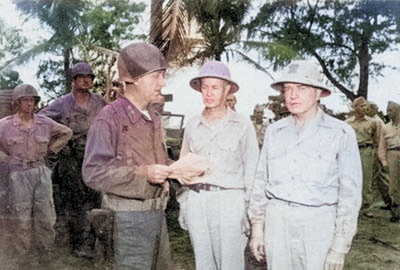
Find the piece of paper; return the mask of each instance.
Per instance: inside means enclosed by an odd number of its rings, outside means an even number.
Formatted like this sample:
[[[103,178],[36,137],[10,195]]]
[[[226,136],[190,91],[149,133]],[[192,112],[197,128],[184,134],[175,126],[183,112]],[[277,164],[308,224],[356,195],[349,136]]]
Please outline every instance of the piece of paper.
[[[187,183],[204,174],[204,173],[209,167],[209,158],[192,153],[188,153],[175,162],[169,166],[173,171],[169,178],[173,178],[176,179],[182,183]]]

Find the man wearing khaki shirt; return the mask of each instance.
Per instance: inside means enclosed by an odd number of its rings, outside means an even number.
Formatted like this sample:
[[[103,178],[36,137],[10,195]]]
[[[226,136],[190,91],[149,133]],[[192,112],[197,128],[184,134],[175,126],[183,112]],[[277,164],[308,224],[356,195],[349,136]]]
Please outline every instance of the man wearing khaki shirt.
[[[388,167],[389,175],[389,195],[391,196],[392,202],[391,208],[392,216],[390,220],[392,222],[398,222],[400,219],[400,211],[399,207],[400,201],[400,157],[400,105],[389,100],[387,108],[387,114],[390,120],[390,122],[383,126],[382,130],[379,144],[378,155],[383,167]]]
[[[9,193],[8,200],[10,211],[9,225],[11,229],[11,238],[4,240],[12,245],[11,250],[12,255],[15,255],[21,269],[26,269],[27,265],[31,265],[37,259],[49,259],[55,235],[54,227],[56,219],[56,214],[54,209],[51,171],[46,165],[45,159],[48,153],[57,153],[65,146],[72,135],[71,129],[48,118],[34,113],[40,98],[35,88],[28,84],[21,84],[14,88],[12,98],[16,113],[0,120],[0,152],[8,164],[9,173],[8,180]],[[49,265],[40,265],[46,269]]]
[[[229,69],[222,63],[218,61],[212,61],[205,64],[201,69],[199,75],[190,81],[190,86],[201,93],[205,107],[201,114],[190,119],[186,126],[181,152],[182,157],[192,153],[209,159],[209,167],[204,173],[197,177],[181,179],[182,183],[188,188],[184,196],[180,196],[180,222],[182,227],[188,230],[194,250],[196,269],[201,270],[209,269],[232,270],[245,269],[244,252],[247,241],[246,232],[246,212],[259,151],[255,131],[250,120],[229,108],[225,101],[227,94],[232,94],[239,90],[238,84],[231,79]]]

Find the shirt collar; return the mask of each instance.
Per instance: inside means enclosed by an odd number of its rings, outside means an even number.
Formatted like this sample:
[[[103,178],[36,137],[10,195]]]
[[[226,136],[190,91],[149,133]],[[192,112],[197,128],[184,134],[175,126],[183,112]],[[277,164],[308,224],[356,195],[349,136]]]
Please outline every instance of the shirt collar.
[[[220,126],[224,126],[228,124],[233,123],[239,122],[239,120],[237,118],[237,112],[233,111],[228,105],[227,110],[227,112],[223,118],[222,117],[221,122],[217,125]],[[201,113],[199,124],[205,125],[209,126],[204,120]],[[206,109],[203,109],[203,113],[204,111]]]

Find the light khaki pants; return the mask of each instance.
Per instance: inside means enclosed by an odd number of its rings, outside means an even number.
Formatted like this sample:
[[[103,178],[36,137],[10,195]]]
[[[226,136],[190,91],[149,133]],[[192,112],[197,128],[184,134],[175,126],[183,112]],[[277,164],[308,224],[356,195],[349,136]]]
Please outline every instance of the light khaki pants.
[[[272,199],[268,204],[266,208],[265,239],[266,258],[267,262],[268,270],[323,270],[325,259],[330,246],[332,242],[335,226],[336,206],[309,207],[285,202],[280,200]]]

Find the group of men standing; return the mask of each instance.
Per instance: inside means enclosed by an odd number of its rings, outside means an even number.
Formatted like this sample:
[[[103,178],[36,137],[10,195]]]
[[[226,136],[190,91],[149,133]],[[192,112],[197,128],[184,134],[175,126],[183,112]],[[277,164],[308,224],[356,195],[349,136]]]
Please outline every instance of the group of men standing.
[[[364,97],[358,97],[353,102],[353,115],[346,120],[355,130],[362,163],[363,178],[362,207],[363,215],[373,218],[372,210],[382,198],[384,205],[379,208],[391,211],[390,222],[398,222],[400,219],[400,215],[398,207],[399,203],[399,183],[398,172],[399,160],[396,155],[400,145],[400,133],[397,131],[400,105],[392,101],[388,102],[387,111],[388,123],[385,123],[378,115],[378,111],[376,107],[373,103],[369,103]]]
[[[29,265],[33,266],[46,257],[45,264],[50,264],[55,236],[55,229],[56,219],[65,226],[70,252],[77,256],[90,256],[94,249],[95,235],[86,218],[86,211],[100,207],[100,193],[84,185],[81,172],[87,133],[91,122],[106,102],[101,96],[90,92],[93,85],[94,75],[90,66],[83,61],[74,65],[71,70],[73,80],[71,92],[56,100],[36,114],[40,97],[34,87],[28,84],[19,85],[13,91],[12,99],[15,110],[15,114],[0,120],[1,143],[0,149],[8,174],[4,174],[7,181],[8,196],[5,201],[9,210],[5,215],[5,231],[8,238],[4,239],[7,247],[7,252],[16,263],[10,267],[25,268]],[[56,188],[55,202],[53,196],[53,188]]]
[[[361,193],[363,182],[360,149],[368,149],[367,141],[362,148],[351,126],[324,113],[319,107],[319,100],[331,93],[318,66],[308,61],[294,61],[282,71],[282,77],[270,86],[284,95],[286,106],[292,115],[267,126],[262,142],[257,140],[256,131],[251,121],[226,105],[226,98],[239,90],[239,84],[232,79],[228,67],[220,61],[209,61],[202,66],[198,75],[189,81],[189,87],[200,93],[204,107],[203,112],[187,121],[179,160],[173,164],[168,158],[160,113],[150,105],[160,101],[168,63],[158,48],[147,43],[132,43],[121,50],[117,61],[119,77],[124,94],[108,105],[100,96],[90,93],[94,75],[87,63],[78,63],[72,69],[73,91],[55,101],[35,115],[34,109],[39,97],[31,86],[22,85],[14,89],[31,89],[32,94],[15,98],[19,105],[17,113],[0,121],[2,162],[8,162],[13,201],[11,216],[17,220],[24,243],[16,246],[30,249],[27,232],[34,223],[37,235],[30,235],[29,240],[47,233],[40,243],[49,250],[54,236],[55,213],[52,198],[50,171],[43,163],[48,152],[60,153],[53,175],[63,180],[58,183],[62,196],[60,208],[67,218],[72,251],[78,256],[87,253],[86,244],[91,247],[94,242],[93,231],[85,221],[85,213],[92,208],[105,208],[113,213],[113,259],[115,269],[171,269],[171,257],[165,216],[164,212],[171,181],[178,180],[182,188],[178,197],[180,208],[179,222],[189,233],[194,252],[196,270],[245,269],[245,249],[248,244],[256,260],[266,263],[269,270],[313,269],[318,270],[341,270],[357,227],[358,213],[362,203]],[[391,105],[392,124],[382,129],[380,156],[384,167],[388,163],[390,176],[399,173],[391,161],[399,152],[400,140],[393,135],[399,122],[398,107]],[[37,194],[38,182],[45,185],[46,205],[35,205]],[[399,200],[393,197],[391,203],[392,209],[398,209]],[[46,134],[32,134],[37,124]],[[46,219],[35,214],[44,212]]]
[[[245,269],[244,249],[247,241],[246,234],[250,236],[250,249],[258,262],[266,261],[268,269],[329,269],[338,270],[343,269],[345,254],[349,251],[352,239],[356,231],[358,214],[361,204],[362,171],[355,133],[349,125],[324,113],[318,106],[320,98],[330,95],[330,90],[324,83],[324,77],[318,66],[306,61],[293,62],[283,72],[281,79],[273,83],[272,87],[282,93],[291,115],[268,126],[263,142],[260,155],[255,130],[250,121],[229,108],[223,101],[228,94],[236,93],[240,86],[231,79],[229,71],[221,62],[211,61],[202,67],[199,75],[190,81],[190,86],[201,93],[205,107],[201,114],[189,120],[186,126],[182,148],[181,157],[192,154],[208,158],[210,162],[209,168],[191,177],[181,177],[180,182],[187,187],[178,198],[181,207],[179,219],[182,227],[188,230],[195,253],[196,269]]]

